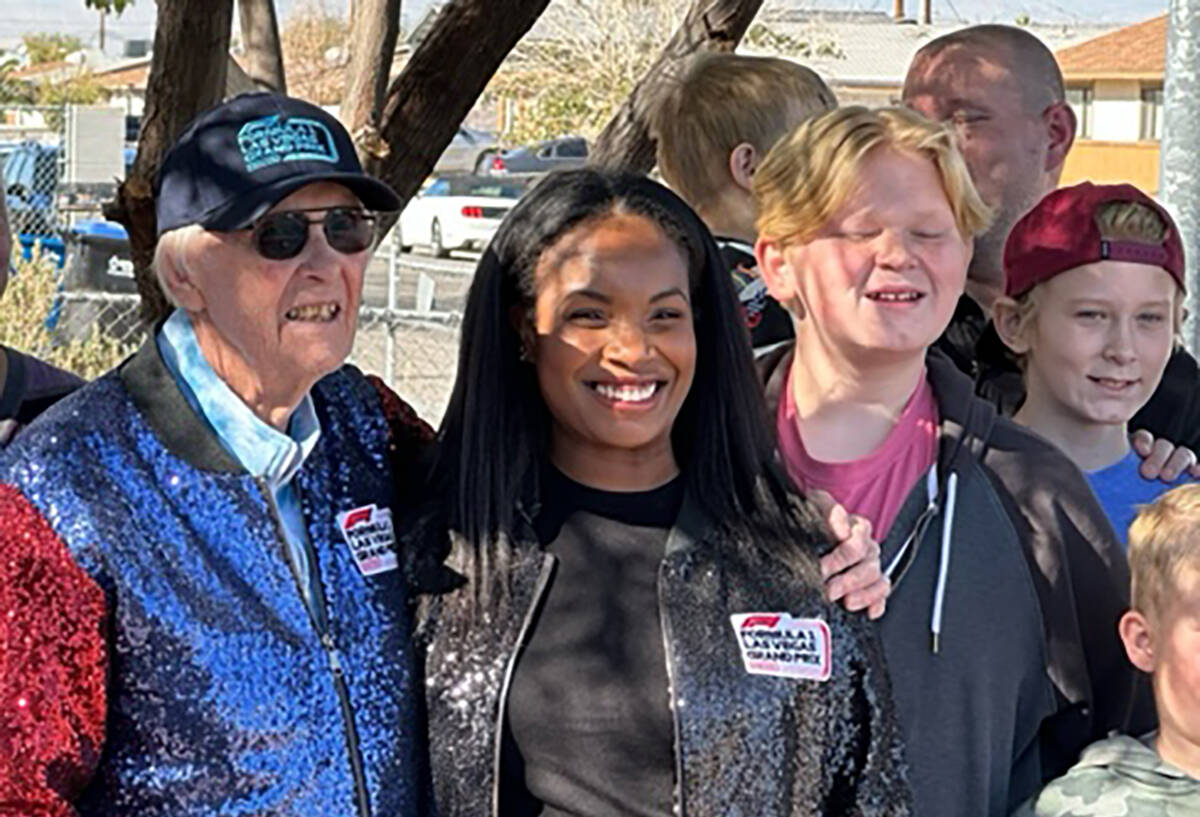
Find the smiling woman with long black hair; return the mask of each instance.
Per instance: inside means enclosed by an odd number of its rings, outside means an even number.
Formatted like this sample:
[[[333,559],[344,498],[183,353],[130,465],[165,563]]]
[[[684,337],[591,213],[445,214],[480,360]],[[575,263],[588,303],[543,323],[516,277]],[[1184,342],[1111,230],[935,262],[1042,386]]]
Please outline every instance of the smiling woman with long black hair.
[[[427,601],[421,618],[433,775],[441,817],[504,815],[906,815],[909,798],[882,656],[868,621],[825,600],[818,558],[829,547],[811,507],[789,494],[773,464],[773,440],[728,276],[710,235],[681,199],[645,177],[582,170],[550,175],[510,214],[480,264],[467,302],[457,381],[440,435],[441,451],[432,486],[446,512],[426,518],[421,529],[433,542],[449,542],[449,564],[464,580],[458,589]]]

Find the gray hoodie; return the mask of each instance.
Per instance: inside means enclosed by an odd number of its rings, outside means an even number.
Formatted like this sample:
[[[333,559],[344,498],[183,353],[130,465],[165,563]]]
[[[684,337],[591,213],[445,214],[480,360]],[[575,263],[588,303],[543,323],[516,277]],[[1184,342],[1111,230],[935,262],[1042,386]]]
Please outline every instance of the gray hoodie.
[[[1086,749],[1081,759],[1067,774],[1048,785],[1041,794],[1021,807],[1012,817],[1106,817],[1111,814],[1129,817],[1193,817],[1200,814],[1200,781],[1161,759],[1152,747],[1154,734],[1139,739],[1122,735],[1097,742]]]

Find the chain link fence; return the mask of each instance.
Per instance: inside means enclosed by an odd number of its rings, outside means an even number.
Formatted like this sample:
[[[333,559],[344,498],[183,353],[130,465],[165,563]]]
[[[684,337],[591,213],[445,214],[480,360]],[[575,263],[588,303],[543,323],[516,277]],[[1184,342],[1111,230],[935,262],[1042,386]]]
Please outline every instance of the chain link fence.
[[[111,173],[114,156],[109,156],[108,170],[97,171],[84,153],[110,151],[114,146],[112,133],[92,145],[86,126],[107,112],[88,111],[91,121],[70,107],[0,106],[0,163],[3,167],[9,224],[19,259],[10,289],[0,304],[0,314],[8,328],[0,327],[0,339],[89,377],[110,368],[144,341],[147,329],[141,318],[127,239],[121,227],[99,221],[102,201],[114,197],[118,178]],[[401,253],[390,235],[381,244],[367,269],[357,335],[350,360],[367,373],[379,375],[434,426],[444,413],[456,370],[459,322],[474,263],[426,258]]]
[[[365,307],[360,310],[358,331],[349,360],[366,373],[377,375],[414,407],[421,417],[436,426],[444,412],[453,383],[457,362],[459,316],[454,313],[426,313]],[[92,345],[103,339],[111,342],[109,347],[123,356],[139,346],[146,337],[146,326],[139,317],[139,300],[137,296],[91,292],[67,292],[62,294],[58,309],[57,340],[84,339]],[[36,354],[50,354],[52,347],[32,350]]]
[[[368,270],[358,329],[350,360],[367,374],[376,374],[415,408],[424,419],[436,426],[444,412],[456,373],[461,312],[470,278],[469,272],[442,264],[427,264],[381,251]],[[108,368],[142,344],[148,328],[139,315],[140,301],[136,294],[42,287],[39,297],[49,300],[38,319],[50,328],[29,352],[55,360],[56,351],[73,349],[72,361],[78,358],[80,345],[86,347],[88,364],[72,366],[90,377]],[[53,275],[53,264],[45,263],[28,267],[34,275]],[[74,263],[69,249],[66,265]]]

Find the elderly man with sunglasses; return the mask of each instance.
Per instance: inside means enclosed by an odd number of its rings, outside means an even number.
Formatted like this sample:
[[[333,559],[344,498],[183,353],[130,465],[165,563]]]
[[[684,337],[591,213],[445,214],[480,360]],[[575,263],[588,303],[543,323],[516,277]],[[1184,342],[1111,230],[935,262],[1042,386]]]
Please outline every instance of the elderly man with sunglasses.
[[[427,812],[426,783],[409,615],[418,575],[438,575],[397,553],[392,525],[395,497],[413,493],[430,431],[388,390],[344,363],[354,340],[362,283],[374,236],[372,211],[398,208],[391,188],[363,173],[345,128],[318,107],[280,95],[254,94],[233,99],[193,121],[164,159],[157,192],[157,276],[175,308],[134,357],[37,418],[0,458],[0,814],[275,815],[419,815]]]

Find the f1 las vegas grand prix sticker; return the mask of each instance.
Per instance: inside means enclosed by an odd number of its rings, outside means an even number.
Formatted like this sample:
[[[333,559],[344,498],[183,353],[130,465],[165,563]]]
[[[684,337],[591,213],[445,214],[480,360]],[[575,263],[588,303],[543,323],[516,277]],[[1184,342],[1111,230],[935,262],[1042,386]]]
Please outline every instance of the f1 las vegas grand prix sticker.
[[[375,503],[339,513],[336,518],[338,529],[349,546],[355,562],[364,577],[396,569],[398,565],[391,512],[389,508],[378,508]]]
[[[828,680],[831,673],[831,639],[829,627],[823,619],[795,618],[786,613],[744,613],[732,615],[731,620],[746,671],[751,674],[820,681]]]

